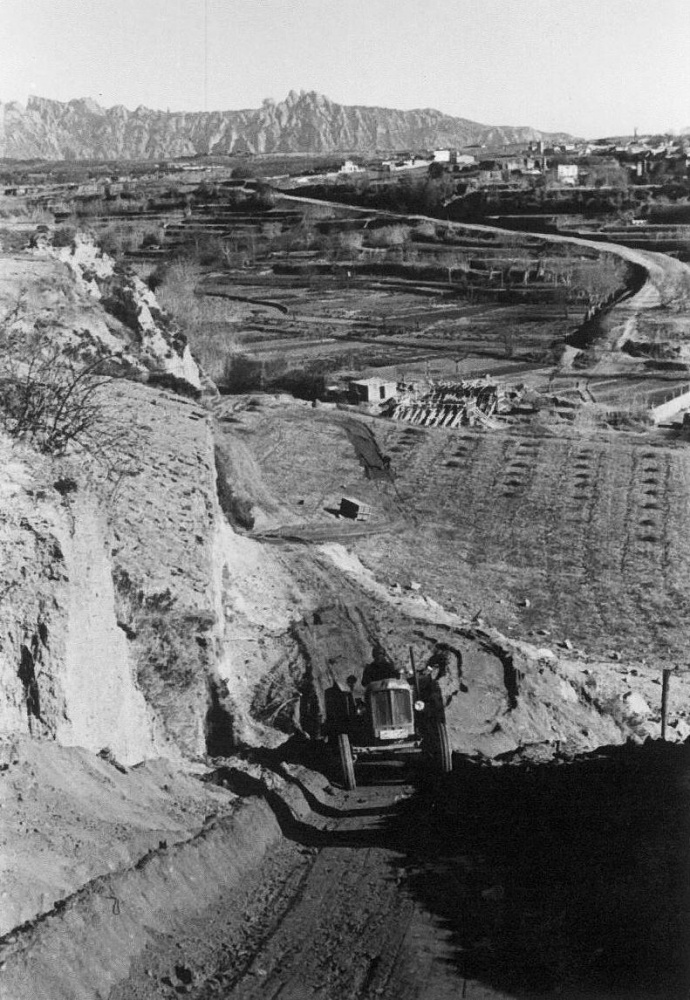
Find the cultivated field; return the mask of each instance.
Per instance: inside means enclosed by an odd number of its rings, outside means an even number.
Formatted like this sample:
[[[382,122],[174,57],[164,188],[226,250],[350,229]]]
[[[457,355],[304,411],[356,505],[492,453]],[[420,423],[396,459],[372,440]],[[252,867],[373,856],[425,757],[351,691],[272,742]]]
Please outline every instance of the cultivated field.
[[[314,410],[289,404],[271,408],[259,405],[240,416],[243,442],[256,458],[266,487],[291,514],[290,523],[317,526],[345,539],[354,526],[333,516],[341,495],[350,493],[375,506],[372,525],[383,530],[351,538],[350,544],[377,576],[391,584],[421,583],[423,592],[447,607],[482,619],[515,636],[544,635],[543,641],[570,642],[588,651],[682,663],[687,661],[685,636],[690,612],[690,546],[686,527],[690,514],[690,454],[659,431],[638,435],[566,427],[560,431],[539,421],[500,433],[417,428],[329,409]],[[357,426],[372,433],[381,454],[390,456],[393,482],[380,475],[367,479],[366,459],[352,429]]]

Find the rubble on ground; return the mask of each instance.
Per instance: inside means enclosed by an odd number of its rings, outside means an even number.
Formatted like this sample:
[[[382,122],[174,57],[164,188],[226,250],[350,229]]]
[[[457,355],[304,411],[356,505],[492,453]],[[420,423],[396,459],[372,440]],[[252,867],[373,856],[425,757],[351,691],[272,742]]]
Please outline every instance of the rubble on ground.
[[[428,427],[439,427],[454,428],[462,426],[482,426],[491,430],[501,426],[500,419],[512,413],[525,402],[526,391],[524,387],[508,387],[487,378],[462,381],[436,382],[420,387],[411,386],[402,390],[393,406],[389,410],[389,414],[393,419]]]

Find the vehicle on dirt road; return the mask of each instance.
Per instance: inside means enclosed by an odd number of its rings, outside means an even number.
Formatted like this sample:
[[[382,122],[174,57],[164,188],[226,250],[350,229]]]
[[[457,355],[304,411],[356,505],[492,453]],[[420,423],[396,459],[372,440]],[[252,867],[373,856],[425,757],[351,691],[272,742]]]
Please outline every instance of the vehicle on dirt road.
[[[423,753],[437,773],[446,774],[452,770],[452,756],[440,698],[434,680],[413,670],[411,679],[391,677],[372,681],[364,686],[364,698],[356,698],[352,688],[336,682],[326,692],[326,730],[330,744],[337,747],[342,780],[348,790],[356,788],[355,762],[361,759],[389,759],[393,756]]]

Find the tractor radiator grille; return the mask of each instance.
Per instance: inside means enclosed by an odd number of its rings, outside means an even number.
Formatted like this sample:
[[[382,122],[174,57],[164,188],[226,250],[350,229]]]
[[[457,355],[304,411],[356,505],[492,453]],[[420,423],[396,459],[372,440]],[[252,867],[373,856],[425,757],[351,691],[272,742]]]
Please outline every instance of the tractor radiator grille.
[[[371,701],[372,716],[375,727],[398,727],[412,723],[412,707],[409,692],[405,690],[393,689],[373,693]]]

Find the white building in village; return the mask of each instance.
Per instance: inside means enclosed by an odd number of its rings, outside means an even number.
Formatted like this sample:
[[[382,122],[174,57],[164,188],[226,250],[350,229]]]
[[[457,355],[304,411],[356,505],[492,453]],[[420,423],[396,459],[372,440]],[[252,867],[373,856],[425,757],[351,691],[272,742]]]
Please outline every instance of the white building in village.
[[[353,160],[347,159],[342,165],[339,170],[339,173],[344,174],[352,174],[357,173],[364,172],[364,168],[355,163]]]
[[[351,401],[357,403],[382,403],[397,396],[397,382],[373,377],[350,382],[349,395]]]
[[[557,168],[557,178],[559,183],[563,185],[569,185],[574,186],[578,183],[579,169],[577,164],[559,164]]]

